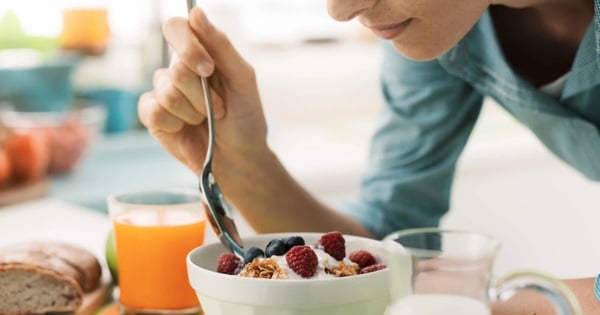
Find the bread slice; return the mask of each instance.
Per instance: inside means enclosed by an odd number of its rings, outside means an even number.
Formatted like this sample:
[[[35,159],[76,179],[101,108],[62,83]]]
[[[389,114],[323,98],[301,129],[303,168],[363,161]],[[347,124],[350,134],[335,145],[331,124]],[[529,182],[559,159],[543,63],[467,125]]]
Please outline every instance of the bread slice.
[[[77,310],[82,302],[83,294],[78,284],[74,281],[72,277],[61,274],[53,270],[45,268],[28,263],[5,263],[0,265],[0,310],[0,314],[5,315],[43,314],[49,312],[73,312]]]
[[[84,292],[91,291],[98,287],[101,274],[101,267],[95,256],[85,249],[69,244],[58,242],[30,242],[17,244],[6,247],[0,248],[0,315],[14,315],[73,312],[77,310],[82,302]]]

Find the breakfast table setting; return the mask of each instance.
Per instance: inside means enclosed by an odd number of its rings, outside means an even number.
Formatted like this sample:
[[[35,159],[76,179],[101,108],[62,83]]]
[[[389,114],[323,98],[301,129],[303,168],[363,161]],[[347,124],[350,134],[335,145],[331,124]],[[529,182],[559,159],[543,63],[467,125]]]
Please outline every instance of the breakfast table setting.
[[[0,248],[25,242],[39,241],[68,243],[86,249],[97,258],[102,270],[98,285],[94,290],[85,293],[75,315],[108,315],[129,313],[118,308],[119,294],[120,289],[115,284],[107,257],[107,248],[114,225],[111,221],[110,197],[116,193],[132,191],[155,191],[169,189],[192,191],[199,194],[197,178],[176,162],[172,160],[146,132],[140,131],[100,139],[86,154],[77,167],[69,176],[52,178],[49,183],[50,187],[44,195],[0,207]],[[340,298],[354,310],[360,309],[350,298],[361,292],[383,292],[375,306],[383,312],[387,306],[389,294],[406,295],[410,290],[406,275],[394,268],[384,277],[377,278],[376,284],[369,283],[368,277],[361,285],[375,287],[383,290],[355,290],[356,286],[342,283],[338,291],[343,293],[331,295],[331,288],[323,288],[325,299],[320,300],[313,294],[306,295],[297,289],[286,291],[280,281],[297,282],[302,280],[266,280],[272,283],[236,283],[240,279],[211,271],[217,264],[219,253],[228,251],[210,225],[206,224],[203,230],[202,245],[188,252],[194,264],[187,261],[188,272],[195,275],[189,284],[197,287],[196,293],[208,295],[203,297],[210,308],[209,302],[214,294],[231,294],[248,285],[262,289],[253,291],[252,298],[261,301],[260,296],[273,294],[284,301],[294,300],[291,296],[298,297],[302,303],[330,303],[332,299]],[[264,247],[270,239],[287,237],[289,233],[274,236],[257,234],[242,217],[233,212],[232,217],[247,250],[254,245]],[[406,260],[430,262],[432,257],[406,256],[402,254],[397,262],[387,260],[390,266],[401,266],[402,271],[412,269]],[[382,247],[383,242],[373,241],[375,243],[361,246],[375,252],[379,259],[386,259],[387,253],[397,251],[396,247],[391,249]],[[442,298],[440,304],[457,303],[470,308],[477,314],[488,314],[480,311],[483,304],[461,304],[461,300]],[[229,311],[224,313],[217,311],[208,314],[245,314],[245,310],[232,304],[218,307]],[[478,261],[490,268],[490,252],[486,248],[496,246],[493,240],[479,250],[488,258]],[[458,250],[473,249],[466,239],[459,242]],[[313,234],[306,235],[307,244],[315,243],[321,236]],[[487,273],[472,275],[469,279],[488,279],[491,274]],[[465,279],[461,279],[450,288],[463,288]],[[542,283],[546,289],[556,284],[549,280]],[[354,236],[345,236],[347,244],[352,244]],[[388,314],[414,314],[388,310]],[[481,247],[482,241],[475,236],[475,243]],[[314,309],[305,314],[321,314]],[[563,309],[563,314],[579,314]],[[404,285],[391,285],[391,279]],[[359,249],[354,245],[349,245],[348,250]],[[144,155],[143,162],[138,159],[140,154]],[[416,306],[421,301],[409,301]],[[414,243],[404,244],[407,249]],[[426,302],[420,304],[431,305],[436,303]],[[507,276],[506,281],[516,280]],[[309,279],[305,286],[312,286]],[[265,279],[241,279],[261,281]],[[433,247],[434,253],[441,248]],[[422,244],[437,244],[427,241]],[[336,314],[333,309],[328,314]],[[416,253],[424,251],[417,248]]]
[[[106,306],[113,306],[115,302],[113,292],[115,288],[107,263],[106,254],[107,239],[112,227],[110,220],[107,214],[50,196],[32,200],[0,208],[0,248],[7,246],[29,242],[44,241],[60,242],[75,245],[87,249],[96,256],[102,268],[102,275],[98,287],[91,292],[85,294],[82,304],[74,315],[93,315]],[[253,231],[243,220],[237,219],[241,235],[254,235]],[[216,235],[209,229],[205,229],[205,243],[219,242]]]
[[[260,276],[233,276],[220,269],[223,253],[236,257],[218,238],[216,232],[207,225],[202,230],[202,245],[185,252],[187,269],[185,281],[192,289],[202,303],[202,309],[188,308],[182,310],[153,312],[157,314],[279,314],[284,311],[293,314],[383,314],[418,315],[435,314],[446,307],[460,308],[471,314],[489,314],[486,306],[473,297],[485,295],[488,289],[495,293],[500,300],[525,287],[538,290],[555,300],[558,314],[581,314],[576,301],[555,280],[540,273],[518,272],[493,282],[494,288],[490,287],[491,268],[498,242],[484,235],[466,231],[446,231],[433,228],[402,231],[388,236],[383,242],[334,232],[324,233],[296,233],[256,234],[241,217],[233,214],[247,254],[254,248],[267,248],[275,240],[284,240],[300,236],[305,246],[291,246],[311,248],[319,257],[319,268],[329,268],[323,261],[324,254],[330,262],[336,254],[327,247],[337,250],[330,239],[338,237],[345,245],[342,255],[332,261],[341,265],[363,262],[352,257],[357,252],[369,252],[385,267],[352,276],[306,279],[298,275],[283,279],[264,279]],[[68,243],[91,252],[99,261],[102,271],[98,285],[84,295],[74,315],[91,315],[140,314],[139,310],[123,308],[119,301],[125,278],[120,268],[118,279],[121,288],[115,285],[116,277],[109,265],[108,252],[110,236],[118,221],[111,222],[109,215],[51,197],[47,197],[0,208],[0,247],[39,241]],[[296,273],[288,254],[294,250],[289,249],[283,254],[290,268],[287,273]],[[412,290],[432,290],[433,294],[412,294]],[[164,285],[155,290],[158,298],[166,293]],[[250,264],[244,261],[245,265],[240,275],[244,274]],[[156,256],[149,262],[162,265]],[[470,298],[460,297],[473,289]],[[283,267],[280,258],[267,258],[278,262]],[[139,283],[150,284],[139,278]],[[164,274],[173,274],[165,269]]]
[[[90,252],[96,257],[102,271],[97,286],[84,294],[74,315],[94,315],[137,314],[136,310],[118,308],[123,282],[115,285],[114,272],[111,268],[107,252],[115,224],[111,218],[120,212],[111,210],[111,197],[118,193],[175,190],[191,191],[200,196],[198,177],[168,155],[144,129],[116,135],[107,135],[97,138],[84,154],[76,167],[68,175],[46,178],[46,187],[41,194],[31,195],[0,208],[0,247],[29,242],[60,242],[80,247]],[[425,249],[416,248],[414,253],[433,252],[432,258],[396,252],[399,259],[386,261],[390,270],[384,269],[383,274],[375,272],[370,277],[356,277],[362,286],[353,285],[353,276],[331,284],[336,288],[324,286],[321,294],[304,292],[314,286],[321,287],[320,280],[264,280],[269,282],[251,282],[265,279],[243,279],[213,272],[221,253],[230,251],[218,235],[219,231],[207,224],[203,225],[202,235],[179,233],[185,238],[197,238],[194,244],[179,253],[180,271],[195,275],[184,281],[188,291],[192,286],[211,314],[268,314],[265,309],[244,308],[237,299],[248,302],[248,295],[256,303],[272,304],[274,299],[262,300],[264,296],[275,295],[279,300],[273,314],[297,308],[299,300],[302,307],[298,314],[342,314],[331,308],[324,313],[305,308],[332,304],[332,299],[342,301],[339,306],[345,314],[372,314],[383,313],[388,305],[390,296],[413,296],[407,271],[413,268],[409,261],[430,263],[434,257],[442,256],[444,248],[434,241],[420,242],[439,246]],[[475,244],[479,247],[474,264],[484,264],[486,272],[469,276],[467,281],[461,276],[458,281],[451,275],[427,276],[423,279],[445,279],[451,284],[447,288],[451,294],[433,297],[442,305],[456,305],[472,310],[476,314],[488,314],[485,304],[453,298],[454,289],[463,288],[474,280],[489,283],[495,252],[494,240],[483,241],[475,234]],[[271,240],[285,238],[291,235],[259,235],[234,211],[231,216],[248,252],[253,245],[264,248]],[[349,249],[367,248],[374,251],[380,261],[386,260],[387,254],[398,249],[384,248],[383,242],[359,239],[359,245],[349,245]],[[465,249],[472,249],[470,236],[458,242],[460,246],[447,249],[463,259]],[[163,253],[153,260],[131,264],[137,274],[140,265],[158,268],[157,260],[172,257]],[[510,274],[504,278],[507,284],[502,290],[514,289],[514,284],[523,285],[523,279]],[[557,283],[538,274],[542,284],[534,284],[550,293]],[[401,301],[388,311],[389,315],[428,314],[426,310],[420,313],[405,313]],[[437,303],[414,299],[407,302],[412,307],[426,307]],[[222,299],[235,293],[235,298],[224,305],[210,302]],[[321,235],[306,234],[307,244],[314,244]],[[373,301],[358,307],[353,298]],[[131,233],[153,237],[158,236],[157,241],[163,237],[140,231]],[[257,295],[241,294],[236,288],[245,288]],[[561,314],[580,314],[564,307]],[[462,267],[466,263],[460,259],[451,263]],[[164,269],[155,269],[152,274],[169,273]],[[131,253],[143,247],[134,245],[127,252]],[[348,235],[345,239],[352,244],[356,237]],[[410,250],[414,243],[409,242],[401,245]],[[477,287],[478,296],[487,288]],[[446,237],[441,233],[434,238],[438,240]],[[141,280],[133,278],[130,282],[135,284]],[[193,307],[191,315],[200,312]],[[370,290],[355,290],[359,286]],[[372,294],[367,298],[360,292]],[[419,269],[415,269],[412,274],[419,274]],[[564,301],[560,305],[570,305]]]

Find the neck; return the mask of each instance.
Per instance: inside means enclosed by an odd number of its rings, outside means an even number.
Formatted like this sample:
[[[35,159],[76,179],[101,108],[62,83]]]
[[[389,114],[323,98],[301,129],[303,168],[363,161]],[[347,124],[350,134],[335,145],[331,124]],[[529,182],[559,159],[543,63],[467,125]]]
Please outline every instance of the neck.
[[[593,17],[594,11],[594,5],[592,0],[491,0],[493,5],[499,5],[509,9],[513,9],[527,15],[529,19],[545,33],[556,38],[576,38],[577,42],[579,41]]]
[[[491,0],[490,3],[492,5],[501,5],[517,9],[520,8],[530,8],[542,11],[543,12],[553,12],[565,10],[579,10],[593,8],[593,0]]]

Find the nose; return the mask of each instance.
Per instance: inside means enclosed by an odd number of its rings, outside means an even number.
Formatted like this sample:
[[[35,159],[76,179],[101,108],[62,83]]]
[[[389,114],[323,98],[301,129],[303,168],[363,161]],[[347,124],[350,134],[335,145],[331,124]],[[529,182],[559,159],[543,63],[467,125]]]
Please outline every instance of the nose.
[[[378,0],[328,0],[328,11],[330,16],[334,19],[338,21],[348,21],[352,19],[358,15],[363,11],[373,6],[373,3]]]

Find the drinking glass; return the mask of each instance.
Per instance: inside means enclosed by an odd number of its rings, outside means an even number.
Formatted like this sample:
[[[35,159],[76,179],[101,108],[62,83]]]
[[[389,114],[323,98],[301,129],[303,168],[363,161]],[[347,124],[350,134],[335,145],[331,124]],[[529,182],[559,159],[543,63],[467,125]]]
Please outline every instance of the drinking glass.
[[[119,279],[119,303],[122,314],[200,314],[201,312],[198,299],[187,278],[186,257],[191,250],[203,244],[205,229],[205,217],[201,202],[200,195],[197,191],[174,189],[170,190],[153,190],[119,193],[108,196],[108,207],[110,216],[113,223]]]
[[[441,315],[452,314],[491,315],[490,302],[507,300],[518,291],[524,289],[532,289],[545,295],[551,300],[558,314],[582,314],[579,304],[571,291],[561,282],[541,273],[530,271],[517,272],[493,281],[492,269],[495,257],[499,249],[499,242],[485,235],[466,231],[442,230],[435,228],[405,230],[390,234],[383,239],[389,254],[388,258],[391,280],[391,300],[388,310],[388,315]]]

